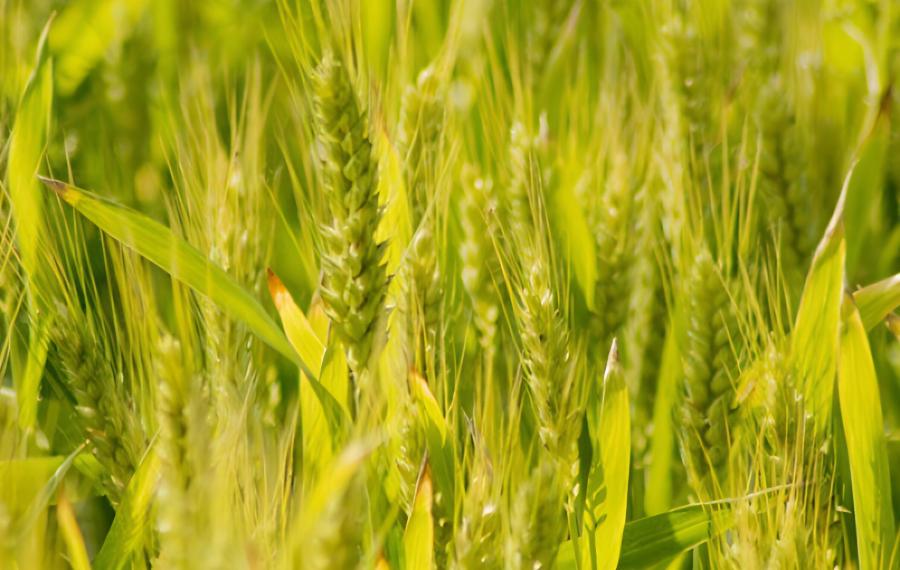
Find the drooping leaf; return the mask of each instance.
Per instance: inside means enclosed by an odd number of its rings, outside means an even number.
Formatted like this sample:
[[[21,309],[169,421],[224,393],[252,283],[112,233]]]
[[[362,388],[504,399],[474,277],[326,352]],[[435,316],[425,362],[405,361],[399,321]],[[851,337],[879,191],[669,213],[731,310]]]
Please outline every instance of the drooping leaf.
[[[317,378],[291,346],[278,326],[256,299],[220,268],[209,260],[190,244],[173,234],[170,229],[142,214],[60,181],[41,178],[44,183],[81,214],[123,245],[135,251],[168,273],[174,278],[214,301],[223,311],[247,325],[251,330],[271,347],[303,368],[311,378]]]
[[[865,328],[858,309],[848,294],[843,302],[838,375],[839,400],[852,482],[854,517],[861,568],[880,568],[887,567],[895,537],[895,529],[891,495],[891,483],[879,388]]]

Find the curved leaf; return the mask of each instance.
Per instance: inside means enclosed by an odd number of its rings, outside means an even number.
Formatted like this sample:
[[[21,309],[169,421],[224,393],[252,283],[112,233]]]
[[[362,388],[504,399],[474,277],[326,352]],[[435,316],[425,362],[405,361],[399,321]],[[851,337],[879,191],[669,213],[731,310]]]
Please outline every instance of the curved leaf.
[[[900,273],[892,276],[865,287],[853,293],[853,297],[858,309],[864,326],[866,330],[871,330],[887,317],[887,315],[900,306]]]
[[[281,330],[257,300],[219,267],[210,261],[191,245],[171,232],[169,228],[129,208],[113,203],[63,182],[41,177],[42,181],[81,214],[123,245],[135,251],[168,273],[174,278],[214,301],[223,311],[242,322],[272,348],[302,367],[311,378],[317,378],[290,345]]]

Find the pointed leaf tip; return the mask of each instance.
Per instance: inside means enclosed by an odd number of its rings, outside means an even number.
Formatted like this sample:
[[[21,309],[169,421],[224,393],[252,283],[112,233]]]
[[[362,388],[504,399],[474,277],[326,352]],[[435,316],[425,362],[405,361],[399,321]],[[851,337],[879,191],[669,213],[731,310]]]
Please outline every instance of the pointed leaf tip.
[[[267,268],[267,281],[270,294],[277,308],[281,309],[283,305],[286,289],[283,283],[271,268]]]
[[[64,198],[67,188],[67,186],[64,182],[50,178],[41,175],[37,175],[38,179],[49,188],[59,195]]]

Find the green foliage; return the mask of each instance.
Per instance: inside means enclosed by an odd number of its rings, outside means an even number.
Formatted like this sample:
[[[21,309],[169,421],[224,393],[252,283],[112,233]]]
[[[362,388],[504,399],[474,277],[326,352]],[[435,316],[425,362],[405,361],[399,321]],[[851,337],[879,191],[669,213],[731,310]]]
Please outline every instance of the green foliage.
[[[884,568],[898,565],[898,426],[900,214],[897,42],[900,13],[890,0],[733,0],[614,2],[555,0],[228,0],[0,0],[0,561],[1,568],[479,568]]]

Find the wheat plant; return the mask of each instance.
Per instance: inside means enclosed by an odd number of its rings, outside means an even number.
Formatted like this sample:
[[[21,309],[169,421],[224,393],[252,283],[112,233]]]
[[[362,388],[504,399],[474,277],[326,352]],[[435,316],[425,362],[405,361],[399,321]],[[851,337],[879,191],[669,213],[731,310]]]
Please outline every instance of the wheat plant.
[[[641,2],[579,0],[0,0],[0,568],[331,569],[900,568],[900,316],[900,84],[900,10],[894,0],[649,0]]]

